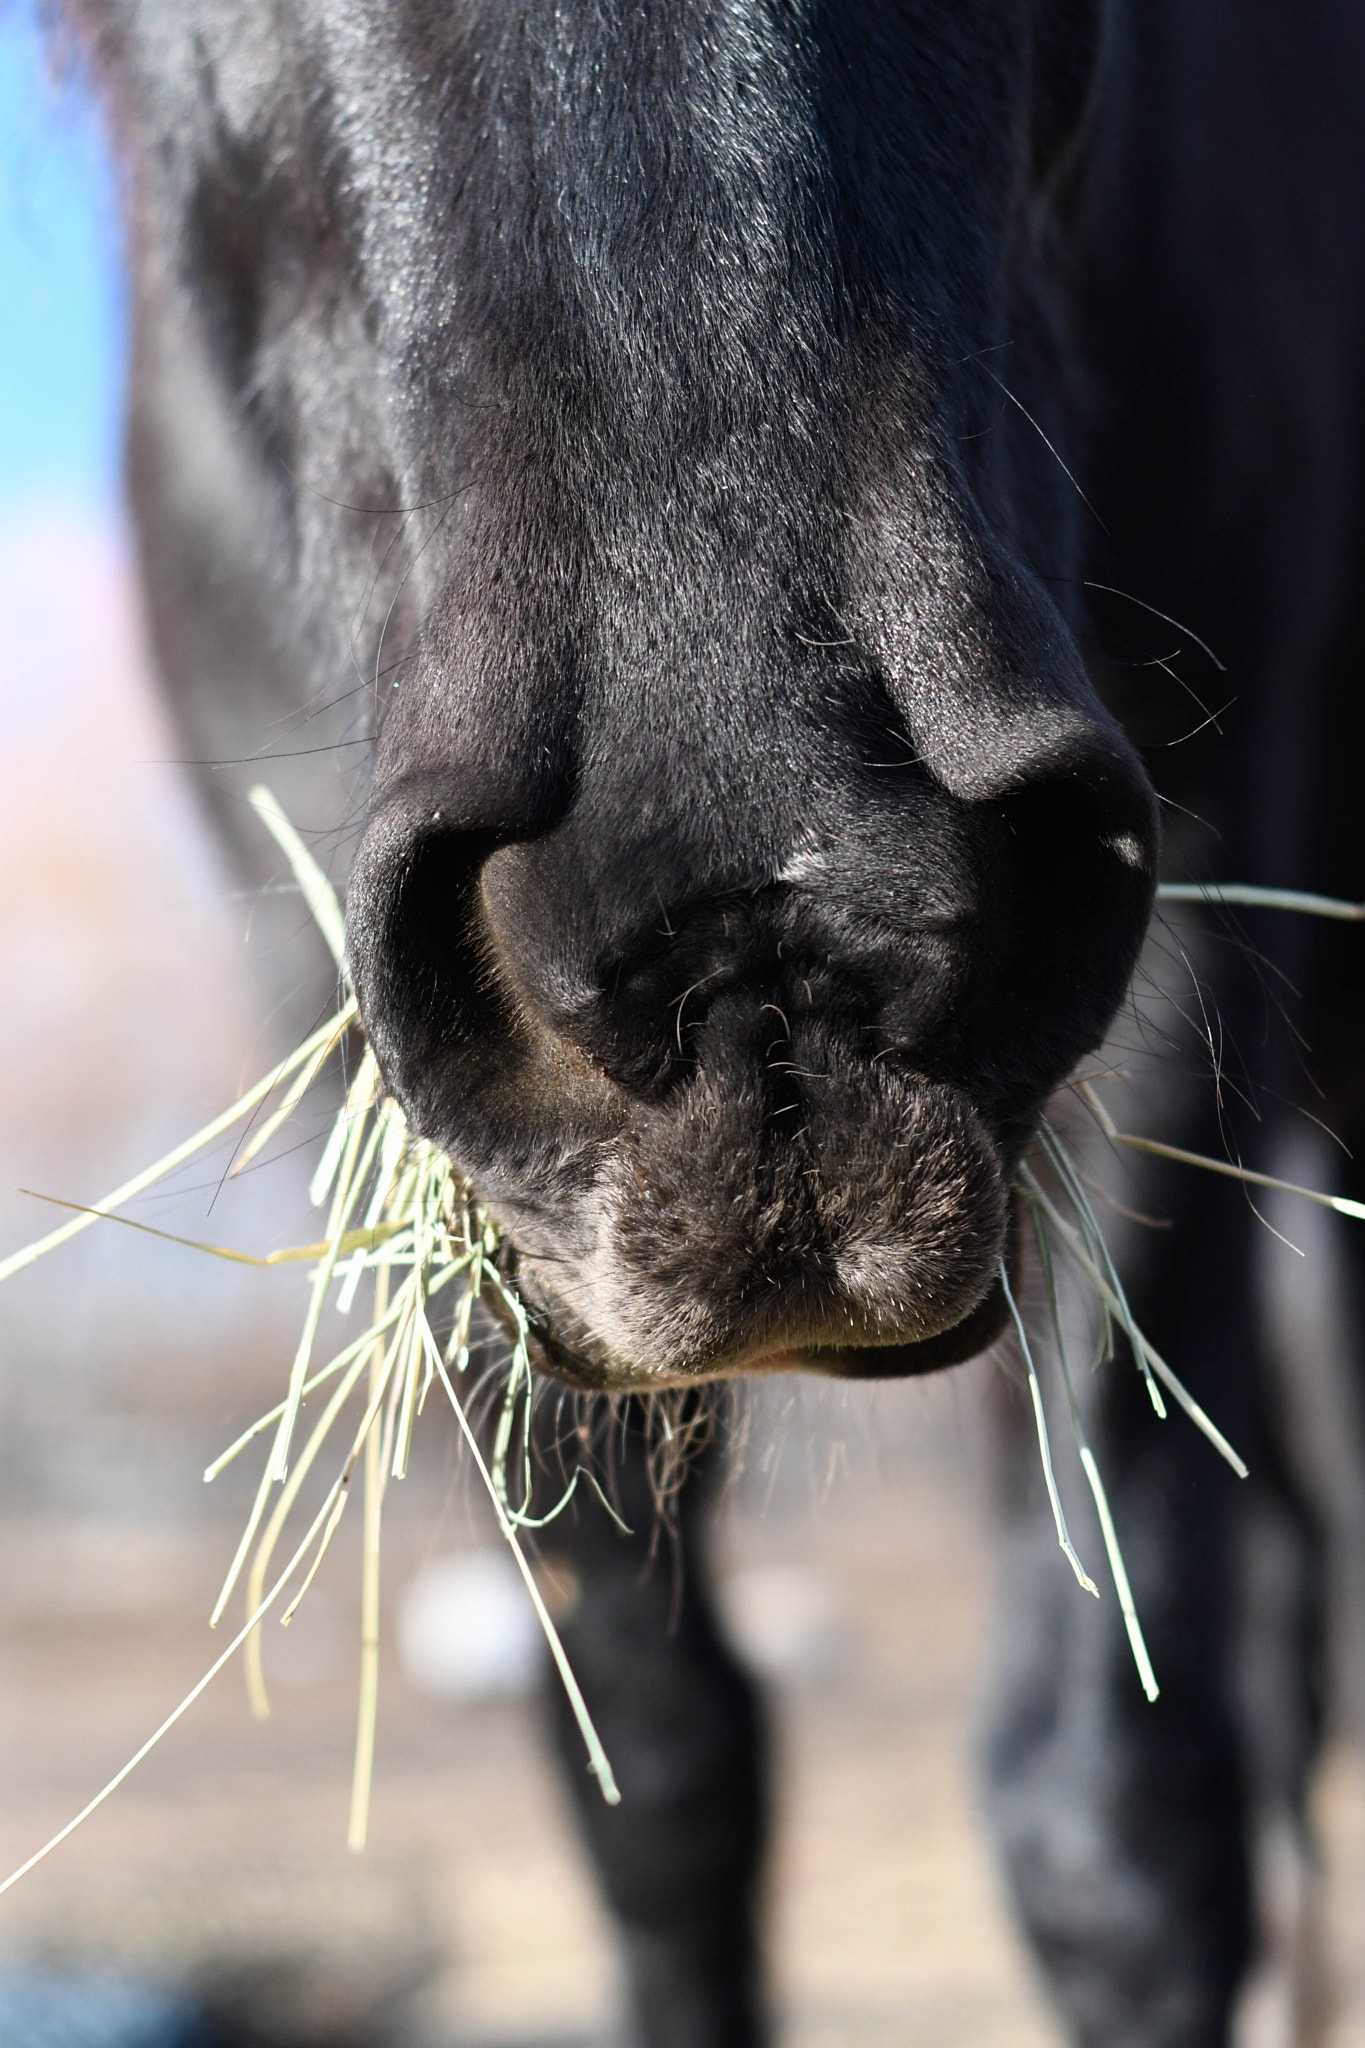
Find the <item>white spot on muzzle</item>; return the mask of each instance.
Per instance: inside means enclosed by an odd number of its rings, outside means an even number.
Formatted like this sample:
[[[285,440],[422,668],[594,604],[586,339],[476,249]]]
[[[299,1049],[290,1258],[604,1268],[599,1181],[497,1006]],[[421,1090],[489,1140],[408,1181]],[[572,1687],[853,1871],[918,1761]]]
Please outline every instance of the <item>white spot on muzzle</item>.
[[[1143,845],[1133,833],[1119,832],[1103,838],[1101,844],[1129,866],[1140,871],[1145,868],[1146,863]]]

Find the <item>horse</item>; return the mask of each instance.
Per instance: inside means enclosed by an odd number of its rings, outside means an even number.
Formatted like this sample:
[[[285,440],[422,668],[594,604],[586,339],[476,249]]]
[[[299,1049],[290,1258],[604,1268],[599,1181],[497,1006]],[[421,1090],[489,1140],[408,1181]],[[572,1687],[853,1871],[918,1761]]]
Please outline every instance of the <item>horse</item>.
[[[1183,7],[1175,0],[452,0],[69,0],[122,164],[135,317],[126,466],[154,649],[190,760],[231,762],[281,734],[286,803],[340,855],[359,807],[346,904],[350,970],[386,1085],[494,1213],[542,1374],[621,1417],[620,1526],[580,1503],[546,1537],[578,1592],[562,1633],[624,1794],[606,1808],[559,1730],[585,1838],[619,1934],[635,2031],[648,2048],[749,2048],[767,2037],[757,1916],[769,1795],[761,1703],[718,1626],[702,1546],[715,1454],[693,1461],[670,1508],[675,1571],[653,1570],[648,1403],[662,1391],[699,1413],[741,1375],[804,1371],[857,1380],[943,1370],[997,1342],[1028,1265],[1014,1183],[1050,1098],[1081,1063],[1181,1006],[1147,934],[1163,835],[1169,871],[1365,895],[1353,809],[1359,367],[1365,282],[1365,22],[1342,0]],[[1286,1428],[1253,1212],[1239,1188],[1152,1165],[1140,1201],[1173,1223],[1122,1250],[1135,1313],[1261,1475],[1240,1490],[1193,1434],[1156,1426],[1136,1371],[1106,1378],[1095,1417],[1162,1695],[1149,1705],[1130,1669],[1117,1605],[1082,1604],[1057,1570],[1046,1501],[1004,1455],[1002,1600],[985,1776],[1017,1909],[1072,2039],[1145,2048],[1223,2045],[1257,1943],[1250,1846],[1260,1780],[1238,1687],[1240,1547],[1254,1498],[1288,1517],[1306,1566],[1277,1636],[1289,1699],[1274,1769],[1298,1827],[1321,1728],[1320,1534]],[[1234,947],[1191,925],[1219,1079],[1148,1089],[1150,1128],[1190,1149],[1273,1161],[1306,1091],[1289,1036],[1260,1030],[1272,950],[1331,1119],[1349,1141],[1360,1120],[1359,965],[1341,932],[1249,911]],[[230,771],[201,773],[205,798],[248,873],[262,874]],[[1176,729],[1191,662],[1236,700]]]

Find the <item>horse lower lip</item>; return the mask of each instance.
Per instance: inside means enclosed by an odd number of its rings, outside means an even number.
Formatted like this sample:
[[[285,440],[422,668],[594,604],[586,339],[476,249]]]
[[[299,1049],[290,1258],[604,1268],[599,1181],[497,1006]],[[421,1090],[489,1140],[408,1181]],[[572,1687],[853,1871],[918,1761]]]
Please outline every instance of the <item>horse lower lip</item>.
[[[695,1371],[652,1372],[622,1359],[593,1358],[591,1344],[579,1344],[559,1327],[553,1310],[542,1309],[531,1316],[532,1341],[539,1365],[553,1376],[582,1390],[649,1391],[696,1385],[706,1380],[792,1372],[848,1380],[911,1378],[948,1369],[978,1355],[1001,1333],[1007,1314],[1003,1291],[997,1278],[977,1305],[952,1326],[930,1337],[857,1344],[794,1341],[762,1351],[721,1358]]]
[[[745,1370],[757,1372],[792,1371],[850,1380],[904,1378],[946,1370],[977,1355],[998,1336],[1005,1323],[1007,1311],[1003,1291],[997,1279],[979,1305],[951,1327],[930,1338],[900,1342],[842,1346],[812,1345],[784,1350],[756,1361]]]

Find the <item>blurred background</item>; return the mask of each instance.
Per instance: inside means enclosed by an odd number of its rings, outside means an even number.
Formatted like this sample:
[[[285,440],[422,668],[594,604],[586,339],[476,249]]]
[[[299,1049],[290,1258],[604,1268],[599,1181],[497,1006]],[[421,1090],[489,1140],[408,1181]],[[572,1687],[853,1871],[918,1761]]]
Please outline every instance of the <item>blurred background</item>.
[[[274,1717],[253,1721],[234,1665],[106,1807],[0,1904],[0,2048],[181,2048],[212,2014],[220,2041],[314,2048],[562,2048],[610,2039],[618,2025],[611,1949],[537,1735],[535,1631],[440,1413],[425,1417],[411,1475],[386,1508],[384,1667],[370,1848],[354,1857],[345,1844],[357,1663],[359,1553],[346,1529],[292,1627],[266,1634]],[[90,1203],[225,1106],[277,1051],[248,944],[253,907],[218,857],[159,711],[143,644],[118,476],[125,309],[109,175],[96,122],[77,85],[52,86],[28,7],[0,10],[0,1209],[0,1256],[51,1227],[55,1214],[25,1190]],[[974,1686],[989,1589],[981,1439],[989,1366],[922,1386],[777,1388],[755,1396],[747,1451],[727,1493],[715,1535],[731,1628],[770,1679],[784,1776],[770,1913],[777,1994],[791,2048],[1041,2048],[1057,2040],[1006,1919],[975,1810],[970,1761]],[[304,1300],[301,1270],[248,1271],[102,1223],[0,1290],[0,1870],[13,1868],[69,1819],[148,1735],[218,1653],[206,1620],[255,1482],[250,1459],[205,1489],[203,1465],[281,1392]],[[132,1211],[160,1228],[256,1250],[317,1235],[305,1189],[318,1135],[303,1118],[305,1144],[228,1183],[226,1150],[197,1162]],[[1324,1795],[1339,2004],[1323,2040],[1359,2043],[1365,1807],[1358,1766],[1344,1751],[1329,1764]],[[1269,1992],[1246,2022],[1249,2044],[1284,2039]]]

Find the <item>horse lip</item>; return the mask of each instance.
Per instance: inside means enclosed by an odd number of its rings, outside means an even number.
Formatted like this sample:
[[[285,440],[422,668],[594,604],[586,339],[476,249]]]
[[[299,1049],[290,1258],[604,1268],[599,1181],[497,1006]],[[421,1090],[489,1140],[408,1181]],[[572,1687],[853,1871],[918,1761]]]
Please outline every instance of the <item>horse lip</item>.
[[[997,1274],[982,1300],[956,1324],[930,1338],[880,1346],[811,1347],[762,1362],[755,1370],[793,1370],[846,1380],[899,1379],[942,1371],[973,1359],[1000,1336],[1009,1315],[1002,1281]]]
[[[558,1335],[548,1309],[522,1298],[533,1362],[553,1377],[581,1391],[647,1392],[692,1386],[716,1379],[795,1372],[851,1381],[910,1378],[950,1369],[979,1355],[999,1337],[1009,1317],[1002,1278],[997,1274],[976,1306],[954,1324],[928,1338],[868,1345],[786,1344],[758,1354],[745,1354],[699,1374],[644,1373],[591,1358]],[[516,1286],[518,1261],[515,1249],[504,1241],[497,1255],[499,1267],[511,1285]],[[1005,1263],[1012,1272],[1016,1262],[1018,1235],[1016,1204],[1012,1203],[1006,1238]],[[491,1297],[488,1304],[510,1337],[516,1335],[512,1315]]]

